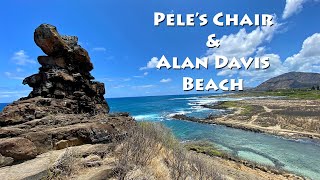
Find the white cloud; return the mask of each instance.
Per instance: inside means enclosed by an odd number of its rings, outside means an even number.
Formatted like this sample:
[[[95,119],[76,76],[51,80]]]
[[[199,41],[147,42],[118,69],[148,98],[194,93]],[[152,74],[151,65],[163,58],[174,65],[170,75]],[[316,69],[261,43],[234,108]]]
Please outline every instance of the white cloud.
[[[28,56],[24,50],[20,50],[20,51],[14,53],[13,57],[11,59],[18,65],[36,64],[36,62]]]
[[[292,71],[313,72],[319,72],[320,60],[320,33],[316,33],[306,39],[303,43],[300,52],[292,56],[287,58],[284,62],[283,66],[290,67],[288,68]]]
[[[0,95],[8,95],[21,94],[21,93],[25,94],[30,92],[30,90],[25,90],[19,91],[15,90],[11,91],[9,90],[7,91],[0,91]]]
[[[12,96],[9,95],[0,95],[0,98],[8,98]]]
[[[126,82],[131,80],[131,78],[114,78],[105,77],[101,78],[97,78],[98,81],[107,82],[115,82],[122,81]]]
[[[112,56],[108,56],[104,58],[107,60],[113,60],[115,57],[111,55]]]
[[[167,83],[172,81],[172,79],[170,78],[166,78],[168,79],[161,79],[160,82],[163,83]]]
[[[262,48],[263,43],[267,42],[271,40],[276,31],[282,25],[276,23],[275,16],[274,18],[274,25],[270,27],[268,26],[262,27],[258,27],[254,30],[250,32],[246,32],[244,28],[239,31],[239,32],[235,34],[225,35],[220,39],[220,47],[218,48],[209,49],[206,54],[206,57],[208,57],[210,63],[213,63],[216,55],[223,55],[229,57],[237,57],[235,58],[247,57],[251,55],[256,52],[258,48]]]
[[[114,85],[116,86],[111,86],[111,88],[117,89],[127,87],[124,85]]]
[[[142,78],[148,75],[148,72],[144,72],[143,75],[132,76],[135,78]]]
[[[261,56],[265,53],[265,49],[264,44],[270,41],[273,37],[275,33],[279,30],[282,25],[277,23],[275,15],[274,16],[274,25],[270,27],[268,26],[262,27],[258,27],[251,32],[247,32],[244,28],[239,30],[236,34],[224,35],[220,40],[220,47],[208,50],[205,57],[208,57],[211,64],[214,63],[215,57],[217,55],[221,55],[226,56],[229,58],[237,57],[235,58],[239,59],[243,57],[247,58],[254,55]],[[216,74],[219,76],[226,76],[231,77],[236,75],[241,71],[234,69],[232,70],[228,69],[222,69]]]
[[[91,51],[102,52],[106,52],[106,48],[102,47],[95,47],[91,49],[93,50]]]
[[[17,99],[23,97],[27,96],[30,92],[30,90],[13,90],[10,88],[4,88],[7,90],[5,90],[2,88],[0,88],[0,101],[1,103],[5,103],[12,102],[12,101]]]
[[[239,77],[246,79],[245,83],[248,83],[261,82],[271,78],[282,74],[288,72],[289,69],[287,67],[283,66],[282,62],[278,54],[265,54],[259,57],[268,57],[269,59],[270,67],[267,69],[256,69],[253,67],[252,67],[247,70],[243,70],[239,71]]]
[[[156,57],[155,57],[151,58],[151,59],[147,64],[146,66],[140,68],[139,70],[144,70],[154,68],[156,67],[159,61],[160,60]]]
[[[154,85],[149,85],[151,84],[147,85],[142,85],[136,86],[132,86],[132,88],[138,89],[151,88],[156,86]]]
[[[236,74],[237,74],[237,71],[233,71],[229,69],[224,69],[220,70],[217,74],[217,76],[226,76],[231,77]]]
[[[293,55],[287,58],[282,62],[278,54],[265,54],[260,57],[269,57],[270,67],[264,70],[260,69],[257,70],[253,68],[249,68],[249,70],[233,71],[238,73],[238,77],[244,78],[246,84],[255,83],[260,83],[266,80],[284,73],[295,71],[298,72],[319,72],[320,66],[320,33],[316,33],[304,40],[302,47],[299,53]],[[220,73],[223,75],[230,75],[227,73]]]
[[[14,74],[14,73],[7,72],[3,73],[5,74],[5,76],[11,79],[23,80],[24,78],[25,77],[20,77]]]
[[[135,78],[143,78],[145,76],[132,76]]]
[[[282,18],[285,19],[293,15],[294,14],[298,13],[302,10],[303,6],[303,2],[304,3],[307,1],[305,0],[286,0],[286,3],[285,8],[283,12]]]
[[[302,11],[303,7],[303,3],[304,4],[308,2],[320,2],[319,0],[286,0],[286,3],[285,8],[283,12],[282,18],[285,19],[289,18],[289,17]]]
[[[24,70],[23,69],[18,67],[17,69],[16,67],[16,71],[19,72],[23,72]]]

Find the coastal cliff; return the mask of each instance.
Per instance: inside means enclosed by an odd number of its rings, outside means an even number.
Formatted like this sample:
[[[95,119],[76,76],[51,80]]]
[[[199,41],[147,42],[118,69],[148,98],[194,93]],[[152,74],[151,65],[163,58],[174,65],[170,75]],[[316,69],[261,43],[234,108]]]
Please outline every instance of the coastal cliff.
[[[113,114],[108,114],[109,107],[104,97],[105,91],[104,84],[93,80],[95,78],[89,73],[93,68],[88,52],[78,44],[78,37],[74,36],[66,36],[60,35],[54,26],[47,24],[42,24],[34,31],[34,41],[43,51],[48,56],[39,56],[38,61],[40,64],[39,72],[24,79],[23,84],[29,85],[32,89],[30,94],[6,106],[0,114],[0,167],[21,163],[27,160],[32,159],[41,154],[49,151],[63,149],[72,146],[77,146],[86,144],[107,143],[112,142],[126,135],[129,128],[134,124],[134,120],[127,113]]]

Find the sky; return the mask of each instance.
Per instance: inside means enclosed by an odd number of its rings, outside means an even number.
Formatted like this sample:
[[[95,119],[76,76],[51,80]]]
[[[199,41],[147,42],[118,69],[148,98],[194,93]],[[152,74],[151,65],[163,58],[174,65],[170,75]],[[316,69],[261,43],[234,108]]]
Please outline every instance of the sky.
[[[0,1],[0,15],[1,19],[0,38],[0,102],[11,102],[23,96],[27,96],[31,89],[21,83],[24,78],[38,72],[39,65],[37,61],[37,57],[45,54],[36,45],[33,40],[33,32],[41,23],[48,23],[56,26],[60,34],[78,36],[80,45],[88,51],[95,68],[91,73],[97,80],[105,83],[106,89],[105,98],[177,94],[186,94],[182,89],[182,78],[186,76],[208,80],[211,78],[218,82],[227,78],[244,79],[246,87],[253,87],[270,78],[290,71],[311,72],[320,72],[320,0],[244,0],[238,1],[228,0],[206,1],[184,0],[163,0],[159,1],[141,0],[67,0],[57,0],[53,1],[37,0],[24,1],[20,0]],[[210,17],[220,12],[227,14],[238,14],[241,18],[245,13],[252,17],[256,14],[273,14],[275,25],[271,27],[219,27],[210,22],[205,27],[168,27],[162,24],[158,27],[154,26],[153,19],[154,12],[171,13],[184,15],[192,13],[206,14]],[[270,68],[263,70],[231,70],[227,69],[217,70],[213,68],[198,70],[157,70],[155,66],[161,56],[182,58],[211,57],[217,54],[222,54],[227,56],[242,57],[267,56],[270,60]],[[210,49],[206,46],[207,36],[214,33],[221,42],[220,48]],[[192,91],[187,93],[196,93]]]

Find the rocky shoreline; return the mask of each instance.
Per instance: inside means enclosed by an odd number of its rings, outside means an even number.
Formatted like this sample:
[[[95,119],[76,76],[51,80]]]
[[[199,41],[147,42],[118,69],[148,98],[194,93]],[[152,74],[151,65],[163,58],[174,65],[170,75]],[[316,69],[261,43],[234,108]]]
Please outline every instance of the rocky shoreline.
[[[198,154],[193,156],[190,151],[186,153],[182,150],[172,148],[173,144],[179,148],[180,142],[171,144],[168,140],[173,141],[169,131],[151,124],[145,124],[141,126],[127,113],[110,114],[108,104],[104,98],[105,88],[103,83],[95,81],[90,72],[93,68],[88,52],[79,45],[77,36],[60,35],[54,26],[47,24],[42,24],[34,31],[34,41],[46,55],[38,57],[38,61],[41,66],[39,72],[24,79],[23,84],[29,85],[32,89],[30,94],[6,106],[0,114],[0,179],[118,179],[124,175],[134,179],[152,176],[167,177],[164,179],[176,179],[170,176],[173,170],[169,163],[184,165],[188,163],[186,167],[200,166],[207,169],[210,176],[245,179],[303,179],[297,176],[270,169],[231,157],[223,159],[216,157],[202,157]],[[212,116],[202,120],[184,116],[175,116],[179,119],[205,123],[219,123],[212,120],[217,118]],[[130,161],[138,159],[144,161],[154,154],[154,159],[148,159],[152,163],[144,166]],[[154,153],[150,146],[155,149],[158,153]],[[190,163],[185,161],[189,158]],[[194,177],[198,177],[196,172]],[[212,170],[215,166],[219,167]]]
[[[235,128],[258,133],[266,133],[292,139],[299,139],[308,138],[320,142],[320,120],[317,118],[320,117],[319,111],[317,111],[320,100],[294,100],[282,98],[271,99],[269,98],[253,98],[249,100],[233,101],[220,101],[215,104],[206,104],[201,106],[211,109],[220,109],[224,110],[224,114],[217,116],[215,115],[211,115],[205,118],[200,118],[190,117],[182,114],[178,114],[171,117],[175,119],[191,121],[201,123],[223,125],[228,127]],[[298,129],[298,125],[294,126],[294,122],[299,125],[303,123],[309,125],[308,127],[313,129],[303,128]],[[284,119],[287,118],[288,120],[284,122],[276,121],[279,119]],[[300,104],[306,104],[303,108],[299,108]]]

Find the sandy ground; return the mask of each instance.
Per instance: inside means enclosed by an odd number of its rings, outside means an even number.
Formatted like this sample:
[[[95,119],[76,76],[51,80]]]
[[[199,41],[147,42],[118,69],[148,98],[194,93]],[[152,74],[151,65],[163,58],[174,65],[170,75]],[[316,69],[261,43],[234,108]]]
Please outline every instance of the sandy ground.
[[[236,107],[231,107],[234,111],[230,114],[215,118],[209,118],[201,121],[201,122],[220,124],[236,128],[238,128],[260,132],[264,132],[288,137],[295,138],[299,138],[304,137],[320,139],[320,100],[297,100],[275,99],[251,99],[247,100],[238,101]]]
[[[301,177],[295,176],[291,174],[282,174],[280,175],[274,174],[270,172],[265,172],[259,169],[251,168],[239,163],[227,160],[217,157],[212,157],[212,161],[216,168],[217,172],[221,174],[225,174],[226,179],[254,179],[268,180],[275,179],[273,180],[292,179],[302,179]]]
[[[222,175],[223,179],[230,180],[300,180],[304,178],[291,174],[275,174],[271,172],[266,172],[261,170],[257,168],[251,168],[239,163],[217,157],[212,157],[200,154],[198,154],[210,162],[213,167],[218,174]],[[135,167],[129,174],[130,179],[143,179],[140,177],[148,177],[149,179],[162,180],[171,180],[170,175],[170,171],[166,165],[164,161],[162,156],[160,155],[147,167]],[[115,159],[111,158],[106,158],[103,165],[99,167],[84,169],[82,170],[75,176],[71,179],[80,179],[84,180],[91,179],[99,179],[105,172],[109,171]]]

